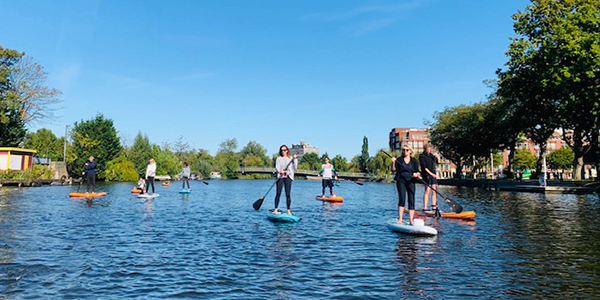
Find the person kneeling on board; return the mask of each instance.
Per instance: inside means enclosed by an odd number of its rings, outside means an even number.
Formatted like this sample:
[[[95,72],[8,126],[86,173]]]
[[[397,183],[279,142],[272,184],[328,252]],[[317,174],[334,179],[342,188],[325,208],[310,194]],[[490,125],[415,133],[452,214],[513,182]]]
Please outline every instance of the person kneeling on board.
[[[325,164],[323,164],[319,174],[323,177],[322,182],[322,197],[325,197],[325,191],[328,186],[330,190],[330,194],[332,198],[337,196],[333,193],[333,188],[334,184],[333,181],[333,177],[334,175],[337,182],[338,178],[337,173],[334,166],[330,164],[330,160],[326,156],[324,160]]]
[[[396,173],[394,178],[396,182],[396,185],[399,197],[398,208],[398,223],[402,224],[404,211],[405,210],[406,196],[408,196],[408,201],[409,221],[412,226],[413,222],[415,210],[415,184],[420,175],[419,170],[419,164],[417,160],[412,157],[413,151],[408,145],[402,146],[402,156],[398,159],[392,157],[392,171]]]

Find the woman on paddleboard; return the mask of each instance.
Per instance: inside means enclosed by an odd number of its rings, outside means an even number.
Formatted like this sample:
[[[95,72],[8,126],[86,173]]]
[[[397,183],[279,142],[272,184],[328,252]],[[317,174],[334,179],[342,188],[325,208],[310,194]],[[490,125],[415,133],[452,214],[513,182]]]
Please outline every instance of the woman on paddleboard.
[[[294,179],[294,174],[297,168],[298,163],[296,153],[291,158],[289,148],[285,145],[281,145],[279,151],[279,157],[276,159],[276,163],[275,167],[277,172],[277,184],[275,202],[275,208],[273,212],[275,214],[279,213],[278,207],[282,190],[285,186],[285,188],[287,211],[288,214],[292,214],[290,209],[291,207],[291,191],[292,183]]]
[[[399,196],[398,209],[398,223],[402,224],[403,216],[405,208],[406,196],[408,196],[408,201],[409,221],[412,226],[413,222],[415,210],[415,185],[416,179],[420,176],[419,169],[419,164],[417,160],[412,157],[413,151],[408,145],[402,146],[402,156],[398,159],[392,156],[392,171],[396,172],[395,177],[396,185]]]
[[[152,190],[152,194],[156,193],[155,192],[155,188],[154,184],[156,173],[156,163],[154,159],[150,159],[147,167],[145,176],[146,180],[146,194],[148,194],[150,186],[151,184]]]
[[[334,185],[333,181],[334,175],[336,181],[338,180],[337,173],[334,167],[330,162],[329,158],[325,156],[324,162],[326,163],[322,165],[322,167],[320,171],[320,175],[323,176],[322,183],[322,197],[325,197],[325,191],[328,186],[329,188],[331,197],[336,197],[336,196],[333,191],[333,187]]]
[[[92,193],[94,193],[96,184],[95,185],[96,173],[96,169],[97,165],[94,161],[94,157],[90,155],[89,160],[89,162],[86,162],[84,166],[84,171],[81,175],[87,175],[87,193],[91,192],[90,191],[90,184],[91,186]]]

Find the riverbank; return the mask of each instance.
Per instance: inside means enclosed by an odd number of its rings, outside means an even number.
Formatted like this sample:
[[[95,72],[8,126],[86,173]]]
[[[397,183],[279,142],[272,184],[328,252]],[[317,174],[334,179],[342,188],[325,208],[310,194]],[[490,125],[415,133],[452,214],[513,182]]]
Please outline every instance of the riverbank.
[[[486,180],[464,179],[441,179],[437,181],[439,185],[443,185],[463,187],[475,187],[493,190],[506,191],[531,192],[536,193],[549,193],[572,194],[591,194],[600,192],[600,187],[592,181],[548,181],[547,186],[545,187],[540,186],[538,180],[526,180],[521,182],[510,180]]]

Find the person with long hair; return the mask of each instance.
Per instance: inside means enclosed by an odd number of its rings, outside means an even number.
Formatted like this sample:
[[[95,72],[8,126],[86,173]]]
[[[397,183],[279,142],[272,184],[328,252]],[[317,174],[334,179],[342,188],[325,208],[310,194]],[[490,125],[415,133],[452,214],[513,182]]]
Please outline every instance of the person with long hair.
[[[419,164],[417,160],[411,156],[413,152],[410,146],[406,145],[402,147],[402,153],[400,159],[392,158],[392,171],[396,172],[395,177],[396,185],[399,196],[398,209],[398,223],[402,224],[406,201],[408,195],[408,201],[409,221],[412,226],[413,222],[415,209],[415,185],[416,179],[420,177],[419,168]]]
[[[289,149],[286,145],[282,145],[279,149],[279,155],[276,160],[275,166],[277,173],[277,177],[275,203],[275,208],[273,212],[274,214],[278,214],[279,210],[278,208],[282,191],[285,187],[287,213],[292,215],[291,208],[291,191],[292,185],[294,178],[294,174],[297,169],[298,162],[296,153],[291,157]]]
[[[146,178],[146,192],[147,194],[149,192],[150,184],[152,188],[152,194],[156,193],[155,192],[155,188],[154,184],[156,173],[156,164],[155,159],[151,158],[147,167],[145,176]]]

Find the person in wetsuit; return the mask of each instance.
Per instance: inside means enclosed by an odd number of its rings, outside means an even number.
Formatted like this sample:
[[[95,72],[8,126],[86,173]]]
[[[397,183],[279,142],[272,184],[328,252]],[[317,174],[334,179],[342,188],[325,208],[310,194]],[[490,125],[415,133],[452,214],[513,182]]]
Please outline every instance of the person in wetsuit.
[[[94,158],[95,157],[91,156],[89,158],[89,162],[86,162],[84,166],[84,171],[81,175],[86,175],[87,185],[87,193],[91,192],[90,191],[90,185],[93,194],[95,191],[96,183],[95,185],[96,175],[96,170],[97,164],[98,163],[94,162]]]

